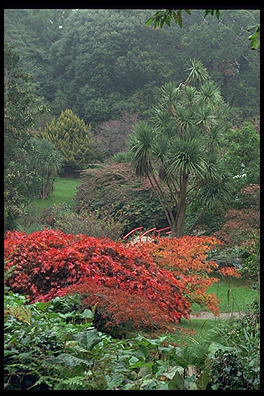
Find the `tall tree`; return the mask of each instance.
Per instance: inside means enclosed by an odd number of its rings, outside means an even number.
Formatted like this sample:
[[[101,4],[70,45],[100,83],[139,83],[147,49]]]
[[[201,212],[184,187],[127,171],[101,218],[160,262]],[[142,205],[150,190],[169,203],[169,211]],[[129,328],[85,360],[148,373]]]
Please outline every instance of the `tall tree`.
[[[35,183],[38,177],[36,170],[32,168],[32,160],[34,153],[31,138],[31,131],[34,126],[34,121],[40,103],[34,92],[28,75],[21,72],[19,65],[19,56],[11,45],[5,40],[4,53],[4,173],[5,205],[5,228],[12,228],[15,224],[16,218],[23,213],[23,208],[29,199],[36,194]]]
[[[32,141],[33,144],[34,156],[32,163],[33,168],[37,171],[39,179],[39,197],[42,199],[46,199],[53,190],[53,184],[56,176],[62,165],[62,156],[55,150],[53,145],[50,141],[43,139],[34,138]]]
[[[201,215],[207,207],[212,207],[219,200],[227,200],[229,196],[229,187],[226,182],[226,177],[220,165],[219,160],[221,141],[226,125],[226,119],[228,111],[228,107],[224,102],[216,85],[209,77],[207,70],[200,61],[196,60],[191,62],[190,72],[186,80],[177,87],[172,83],[167,84],[162,88],[160,102],[154,109],[152,118],[149,123],[141,122],[136,125],[134,132],[130,137],[130,150],[132,154],[132,159],[138,176],[146,176],[149,180],[162,205],[173,235],[179,237],[183,235],[187,204],[191,202],[197,194],[201,194]]]

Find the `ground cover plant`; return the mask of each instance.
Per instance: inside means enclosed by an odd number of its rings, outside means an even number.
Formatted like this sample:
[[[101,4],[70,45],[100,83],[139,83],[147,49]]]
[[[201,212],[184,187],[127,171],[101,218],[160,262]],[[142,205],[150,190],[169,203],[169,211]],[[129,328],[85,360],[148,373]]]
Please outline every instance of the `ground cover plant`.
[[[182,327],[172,333],[158,334],[154,335],[138,333],[122,339],[114,338],[95,329],[93,325],[94,310],[82,308],[79,295],[58,297],[46,303],[40,302],[29,304],[25,297],[7,290],[5,296],[5,366],[4,377],[6,390],[159,390],[174,390],[259,389],[259,333],[258,314],[250,314],[242,321],[218,323],[208,327],[207,333],[194,341],[193,332],[181,332]]]

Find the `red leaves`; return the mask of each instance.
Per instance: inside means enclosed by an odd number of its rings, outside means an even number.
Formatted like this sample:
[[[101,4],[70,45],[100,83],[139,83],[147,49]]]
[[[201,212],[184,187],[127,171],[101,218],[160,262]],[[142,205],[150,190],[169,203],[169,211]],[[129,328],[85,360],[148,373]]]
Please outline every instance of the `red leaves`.
[[[5,257],[7,261],[6,270],[14,265],[14,271],[6,282],[12,290],[29,296],[31,302],[38,301],[47,301],[55,297],[64,295],[72,290],[73,286],[91,282],[103,288],[103,294],[102,301],[106,301],[108,296],[110,301],[115,301],[111,311],[111,304],[107,303],[108,310],[114,321],[119,310],[123,319],[127,316],[133,319],[133,310],[135,321],[140,322],[138,310],[143,310],[144,305],[146,311],[152,312],[153,323],[159,318],[159,322],[167,323],[167,319],[177,322],[182,316],[188,317],[190,304],[183,295],[184,283],[178,280],[168,271],[157,266],[147,252],[138,249],[138,247],[125,246],[121,243],[112,241],[108,239],[97,239],[83,235],[64,234],[60,231],[46,230],[39,232],[35,232],[29,235],[24,233],[10,232],[6,234],[5,243]],[[91,300],[96,297],[92,295]]]
[[[90,306],[97,304],[101,314],[110,323],[115,325],[129,321],[136,328],[145,328],[166,326],[170,322],[178,322],[182,316],[188,318],[191,302],[195,301],[206,306],[217,315],[218,311],[218,301],[216,297],[206,293],[208,287],[218,280],[207,275],[218,267],[213,261],[207,261],[208,251],[221,243],[215,238],[185,236],[181,238],[160,238],[157,244],[153,243],[146,243],[135,246],[127,245],[104,238],[98,239],[82,235],[65,234],[60,231],[46,230],[39,232],[35,232],[29,235],[19,232],[8,232],[5,236],[5,248],[6,270],[13,266],[14,270],[5,282],[13,291],[28,295],[31,302],[40,301],[47,301],[55,297],[77,292],[84,295],[86,304]]]
[[[83,305],[90,307],[96,305],[96,309],[100,314],[101,318],[106,321],[106,327],[117,326],[123,324],[132,324],[134,329],[161,328],[165,329],[171,321],[171,318],[166,311],[166,307],[159,307],[159,306],[143,296],[136,295],[118,288],[110,288],[100,284],[92,280],[87,280],[84,284],[72,286],[67,291],[71,294],[79,292],[84,298]]]

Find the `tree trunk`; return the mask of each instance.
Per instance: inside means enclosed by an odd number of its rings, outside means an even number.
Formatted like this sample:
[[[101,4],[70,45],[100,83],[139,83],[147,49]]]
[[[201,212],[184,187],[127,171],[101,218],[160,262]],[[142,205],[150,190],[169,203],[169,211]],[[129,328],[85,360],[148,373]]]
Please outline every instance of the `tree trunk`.
[[[182,180],[180,186],[180,196],[179,203],[177,209],[177,213],[175,221],[172,230],[172,236],[178,237],[182,237],[183,236],[184,226],[186,211],[186,203],[187,205],[186,199],[187,193],[188,175],[184,174],[182,177]]]
[[[41,199],[46,199],[48,194],[48,183],[46,182],[44,182],[42,186]]]

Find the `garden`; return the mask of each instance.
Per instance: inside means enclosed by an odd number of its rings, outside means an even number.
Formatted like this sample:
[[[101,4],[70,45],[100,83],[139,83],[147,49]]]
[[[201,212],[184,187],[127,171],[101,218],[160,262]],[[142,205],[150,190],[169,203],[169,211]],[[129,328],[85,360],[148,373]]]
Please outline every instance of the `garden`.
[[[260,390],[260,206],[259,39],[259,10],[194,10],[40,9],[5,9],[4,78],[4,390]]]

